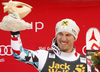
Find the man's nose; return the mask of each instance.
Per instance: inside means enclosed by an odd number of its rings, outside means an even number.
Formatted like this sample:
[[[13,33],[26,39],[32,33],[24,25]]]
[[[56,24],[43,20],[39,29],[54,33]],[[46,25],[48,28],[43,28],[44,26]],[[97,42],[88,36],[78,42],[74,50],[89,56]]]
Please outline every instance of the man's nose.
[[[63,41],[66,41],[66,37],[64,36],[63,35],[61,40]]]

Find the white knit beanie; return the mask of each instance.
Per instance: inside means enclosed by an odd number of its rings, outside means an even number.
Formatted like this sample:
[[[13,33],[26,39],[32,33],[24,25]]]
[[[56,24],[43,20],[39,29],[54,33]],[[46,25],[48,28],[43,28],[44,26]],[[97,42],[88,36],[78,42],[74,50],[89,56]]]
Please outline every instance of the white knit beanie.
[[[77,41],[78,34],[80,30],[76,23],[74,23],[76,22],[71,19],[64,19],[60,21],[56,24],[56,35],[60,32],[64,31],[67,32],[71,33],[75,38]]]

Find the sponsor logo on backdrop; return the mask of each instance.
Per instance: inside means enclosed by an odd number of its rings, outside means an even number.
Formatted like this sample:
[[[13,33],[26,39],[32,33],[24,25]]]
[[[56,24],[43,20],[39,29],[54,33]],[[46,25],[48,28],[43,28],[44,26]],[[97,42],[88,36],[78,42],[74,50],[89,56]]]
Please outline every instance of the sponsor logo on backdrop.
[[[48,46],[47,47],[45,46],[39,46],[38,49],[41,50],[48,50],[46,51],[52,50],[52,48]]]
[[[11,45],[0,45],[0,57],[1,55],[0,60],[0,62],[5,62],[5,58],[1,58],[2,57],[7,56],[11,56],[13,54],[12,50]]]
[[[41,50],[48,50],[46,51],[52,50],[52,48],[48,46],[39,46],[38,49]],[[86,47],[86,46],[87,45],[83,46],[82,51],[83,54],[86,55],[86,49],[85,51]]]
[[[41,50],[48,50],[46,51],[52,50],[52,48],[48,46],[39,46],[38,49]],[[83,46],[82,51],[83,54],[86,55],[86,49],[85,51],[86,47],[86,46],[87,45]]]
[[[12,50],[11,45],[0,45],[0,56],[6,56],[4,55],[11,56],[13,54]]]

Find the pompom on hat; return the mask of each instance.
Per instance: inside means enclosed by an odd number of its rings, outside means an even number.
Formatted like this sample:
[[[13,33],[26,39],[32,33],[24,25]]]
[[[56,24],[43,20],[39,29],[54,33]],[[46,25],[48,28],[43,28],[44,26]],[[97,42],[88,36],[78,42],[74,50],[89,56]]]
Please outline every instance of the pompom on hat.
[[[71,33],[75,38],[77,41],[78,35],[78,34],[80,30],[76,23],[74,23],[76,22],[71,19],[64,19],[60,21],[56,24],[56,35],[60,32],[64,31],[67,32]]]

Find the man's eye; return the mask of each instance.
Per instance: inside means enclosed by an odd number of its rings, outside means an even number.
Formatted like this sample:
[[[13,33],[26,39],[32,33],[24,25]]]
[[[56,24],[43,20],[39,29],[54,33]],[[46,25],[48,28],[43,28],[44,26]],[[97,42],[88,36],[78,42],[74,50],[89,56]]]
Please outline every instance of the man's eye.
[[[64,35],[61,33],[59,33],[59,35]]]
[[[66,36],[70,36],[70,34],[66,34]]]

